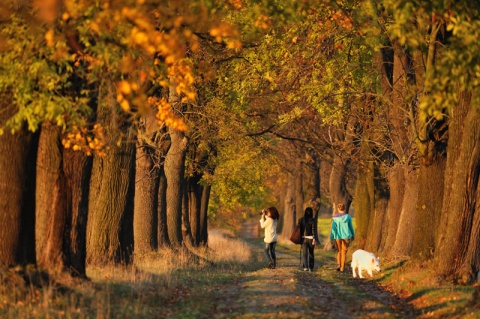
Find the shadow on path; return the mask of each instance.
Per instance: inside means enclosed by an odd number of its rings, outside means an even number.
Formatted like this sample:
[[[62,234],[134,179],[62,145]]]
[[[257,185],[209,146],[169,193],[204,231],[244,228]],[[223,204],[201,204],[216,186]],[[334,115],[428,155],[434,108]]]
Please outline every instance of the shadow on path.
[[[316,249],[315,259],[316,263],[314,272],[305,272],[299,268],[299,246],[278,244],[277,249],[277,269],[259,268],[258,270],[245,273],[239,285],[241,289],[235,296],[235,301],[230,303],[225,314],[217,314],[216,318],[363,318],[417,318],[417,312],[411,305],[377,285],[374,280],[366,279],[353,279],[350,272],[341,273],[336,271],[336,264],[333,252],[326,252],[322,249]],[[255,226],[254,222],[247,224],[242,235],[252,248],[253,253],[257,255],[258,260],[264,260],[263,253],[263,241]]]

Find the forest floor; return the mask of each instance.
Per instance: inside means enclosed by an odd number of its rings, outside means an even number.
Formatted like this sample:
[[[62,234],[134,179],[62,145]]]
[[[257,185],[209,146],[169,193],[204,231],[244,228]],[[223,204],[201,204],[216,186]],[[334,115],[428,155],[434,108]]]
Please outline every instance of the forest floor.
[[[432,276],[427,267],[411,266],[404,260],[382,260],[382,272],[375,273],[373,278],[352,278],[350,266],[342,273],[337,271],[335,251],[327,251],[320,247],[315,248],[315,268],[313,272],[306,272],[300,267],[299,246],[280,241],[277,247],[277,269],[267,269],[263,249],[263,239],[256,226],[257,221],[246,225],[237,237],[228,232],[214,231],[209,232],[209,251],[220,255],[220,259],[200,251],[180,252],[158,252],[133,266],[120,267],[113,265],[107,267],[86,269],[89,280],[74,279],[70,277],[54,276],[35,282],[35,272],[21,275],[14,271],[0,272],[0,318],[12,319],[25,318],[146,318],[191,319],[318,318],[480,318],[479,302],[472,302],[474,286],[459,286],[443,282]],[[31,284],[25,286],[21,284],[26,277]]]

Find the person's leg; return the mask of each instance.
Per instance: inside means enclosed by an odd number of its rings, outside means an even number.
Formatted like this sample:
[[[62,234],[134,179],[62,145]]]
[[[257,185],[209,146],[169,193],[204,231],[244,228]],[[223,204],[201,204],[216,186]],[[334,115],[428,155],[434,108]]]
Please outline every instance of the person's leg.
[[[270,253],[270,243],[265,243],[265,247],[264,251],[266,259],[269,264],[273,264],[273,261],[271,260]]]
[[[314,269],[314,245],[313,247],[312,242],[311,239],[308,246],[309,258],[309,269],[312,270]]]
[[[271,258],[273,262],[273,268],[276,268],[276,254],[275,250],[276,246],[276,242],[272,242],[274,243],[271,243],[270,248],[270,252]]]
[[[302,245],[302,266],[304,270],[307,270],[308,268],[308,248],[307,241],[305,238],[304,241]]]
[[[341,268],[341,249],[342,241],[338,239],[336,239],[335,242],[336,242],[337,250],[337,263],[338,267],[337,270],[340,270]]]
[[[341,243],[341,258],[340,271],[344,271],[346,255],[348,247],[348,245],[347,240],[342,240]]]

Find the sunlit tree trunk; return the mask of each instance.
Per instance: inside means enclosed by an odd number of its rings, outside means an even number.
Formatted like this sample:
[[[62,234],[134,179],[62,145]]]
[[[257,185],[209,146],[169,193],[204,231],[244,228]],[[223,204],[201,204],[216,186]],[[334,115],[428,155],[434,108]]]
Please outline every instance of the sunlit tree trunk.
[[[472,93],[461,93],[459,97],[459,104],[453,108],[450,114],[449,137],[447,152],[447,159],[445,179],[445,187],[441,219],[438,231],[438,239],[435,252],[434,263],[439,273],[446,276],[461,277],[472,277],[480,268],[478,261],[479,241],[478,224],[479,220],[477,206],[478,183],[480,168],[480,128],[478,124],[480,120],[480,110],[476,105],[472,105]]]
[[[166,204],[168,237],[171,245],[175,247],[181,246],[183,241],[182,236],[182,205],[184,186],[184,166],[187,147],[187,140],[183,132],[170,128],[171,146],[166,156],[164,167],[167,184],[166,193]]]
[[[141,255],[156,250],[158,246],[158,215],[157,211],[158,205],[158,191],[159,183],[160,163],[159,152],[156,143],[156,136],[159,129],[158,121],[153,111],[142,118],[138,129],[137,140],[135,179],[134,216],[133,220],[134,242],[134,249],[135,255]]]
[[[411,253],[413,242],[412,229],[414,229],[416,224],[416,206],[418,195],[418,171],[416,170],[410,171],[404,170],[405,175],[405,190],[401,207],[397,231],[396,232],[394,245],[391,249],[390,254],[396,256],[409,256]]]
[[[304,177],[302,160],[298,159],[296,162],[295,175],[295,203],[299,216],[303,216],[304,212],[304,202],[303,181]]]
[[[388,215],[389,224],[385,247],[388,252],[396,251],[398,253],[404,253],[412,247],[400,247],[404,244],[407,245],[412,243],[398,237],[407,226],[401,223],[405,223],[412,227],[411,222],[415,213],[416,198],[411,190],[417,190],[417,176],[412,175],[411,169],[409,166],[415,151],[411,148],[406,124],[407,115],[406,110],[408,110],[409,106],[406,100],[407,92],[410,84],[411,62],[409,56],[404,52],[403,48],[397,47],[394,53],[393,64],[393,80],[392,105],[388,114],[388,120],[392,128],[389,136],[391,141],[391,146],[394,156],[392,170],[388,177],[390,189],[390,199],[388,209]],[[415,200],[413,204],[408,200]],[[412,181],[416,184],[409,185]]]
[[[416,212],[416,222],[413,231],[413,240],[412,255],[416,260],[421,261],[432,259],[435,248],[436,237],[438,234],[438,229],[442,208],[442,204],[444,185],[444,179],[446,159],[443,155],[439,155],[429,164],[421,164],[419,170],[419,185]]]
[[[282,236],[288,239],[296,224],[297,220],[301,215],[297,210],[295,203],[295,175],[291,174],[292,173],[287,173],[287,180],[284,201],[284,209],[283,220]]]
[[[387,179],[388,180],[389,196],[388,205],[386,213],[387,214],[386,218],[388,222],[385,226],[387,230],[385,242],[381,251],[386,254],[389,253],[394,244],[399,222],[402,205],[406,184],[404,171],[404,167],[398,164],[389,169]]]
[[[364,248],[367,240],[367,236],[371,235],[372,230],[371,223],[372,216],[375,208],[375,196],[374,173],[374,165],[373,161],[369,161],[363,166],[358,167],[357,172],[357,177],[355,191],[355,205],[354,203],[356,221],[355,238],[356,236],[355,243],[356,247]]]
[[[58,127],[47,122],[42,125],[39,142],[37,162],[36,216],[35,239],[37,260],[37,264],[41,267],[53,271],[60,271],[64,269],[66,261],[63,251],[64,239],[64,233],[66,226],[67,211],[68,207],[66,189],[66,178],[63,172],[62,153]]]
[[[343,203],[346,208],[347,213],[352,201],[352,196],[348,191],[346,185],[346,174],[349,163],[349,159],[344,159],[337,155],[334,155],[333,163],[329,181],[331,202],[332,204],[333,214],[337,212],[337,208],[338,204]]]
[[[446,136],[447,128],[446,121],[438,121],[429,117],[422,118],[415,115],[419,111],[415,109],[410,112],[410,123],[416,127],[412,130],[418,131],[418,135],[415,139],[420,160],[419,175],[419,186],[416,217],[413,240],[412,257],[419,261],[430,260],[433,256],[442,207],[444,191],[444,180],[446,160],[446,146],[447,140]],[[414,61],[417,90],[415,104],[425,96],[425,74],[432,72],[436,57],[442,51],[437,48],[443,47],[437,45],[441,39],[439,32],[442,26],[440,21],[432,21],[432,25],[428,30],[430,31],[427,52],[417,50]]]
[[[87,264],[97,264],[113,262],[128,262],[134,238],[128,238],[133,235],[133,207],[135,143],[131,128],[118,118],[117,105],[112,84],[108,83],[103,85],[100,95],[100,104],[98,110],[98,120],[103,126],[109,135],[119,129],[125,134],[117,140],[110,140],[112,146],[103,157],[95,155],[93,161],[92,175],[90,185],[89,213],[87,225]]]

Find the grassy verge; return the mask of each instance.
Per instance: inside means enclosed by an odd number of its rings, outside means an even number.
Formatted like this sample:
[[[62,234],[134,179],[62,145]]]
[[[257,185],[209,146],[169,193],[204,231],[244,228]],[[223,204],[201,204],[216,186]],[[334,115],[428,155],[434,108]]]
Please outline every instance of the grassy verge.
[[[48,276],[32,268],[26,272],[12,269],[0,273],[0,318],[7,318],[172,318],[210,318],[216,304],[214,300],[220,300],[229,287],[236,285],[243,273],[261,266],[251,255],[250,248],[243,242],[213,230],[209,235],[210,250],[200,249],[174,252],[167,250],[139,257],[135,266],[123,267],[113,265],[102,267],[90,267],[86,270],[90,281],[75,279],[64,275]],[[24,280],[28,277],[44,277],[37,280]]]

